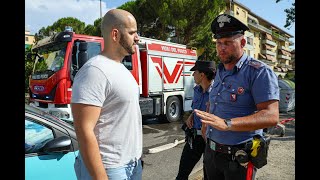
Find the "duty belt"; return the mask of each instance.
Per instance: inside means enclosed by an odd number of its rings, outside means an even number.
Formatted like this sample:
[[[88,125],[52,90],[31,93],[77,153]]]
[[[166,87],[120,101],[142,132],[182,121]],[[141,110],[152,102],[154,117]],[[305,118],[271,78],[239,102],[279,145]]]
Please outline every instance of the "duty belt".
[[[212,139],[207,138],[207,142],[211,150],[223,153],[229,154],[233,154],[240,149],[244,149],[245,147],[245,143],[240,144],[236,145],[228,145],[220,144],[211,140]]]

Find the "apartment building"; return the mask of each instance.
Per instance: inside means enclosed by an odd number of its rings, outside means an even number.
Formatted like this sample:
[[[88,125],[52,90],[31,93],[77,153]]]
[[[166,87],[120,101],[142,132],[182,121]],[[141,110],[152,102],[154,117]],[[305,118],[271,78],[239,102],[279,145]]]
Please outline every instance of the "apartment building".
[[[34,45],[34,39],[35,41],[34,35],[31,35],[31,34],[27,27],[25,27],[25,48],[26,48],[32,45],[33,43]]]
[[[288,39],[294,37],[294,36],[288,33],[254,13],[249,8],[235,0],[234,1],[226,0],[226,8],[224,13],[234,16],[248,26],[250,30],[245,32],[245,37],[247,41],[245,48],[244,48],[247,54],[255,58],[264,62],[270,66],[279,77],[280,74],[283,78],[288,71],[294,71],[292,59],[291,49],[288,47],[293,45],[293,42]]]

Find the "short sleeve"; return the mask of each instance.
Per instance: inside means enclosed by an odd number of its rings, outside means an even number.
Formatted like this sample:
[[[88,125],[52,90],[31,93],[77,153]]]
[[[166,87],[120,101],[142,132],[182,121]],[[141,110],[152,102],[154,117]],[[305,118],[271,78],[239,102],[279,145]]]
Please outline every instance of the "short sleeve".
[[[97,106],[102,107],[103,104],[108,94],[110,87],[108,80],[105,75],[98,67],[92,66],[83,66],[80,70],[76,75],[74,81],[72,89],[72,103],[80,103],[93,105]]]
[[[252,82],[253,82],[251,90],[252,91],[252,95],[256,104],[263,102],[265,102],[271,100],[279,100],[279,93],[278,79],[276,75],[270,68],[266,67],[261,67],[263,68],[258,69],[255,71],[255,75],[252,77],[254,78]]]

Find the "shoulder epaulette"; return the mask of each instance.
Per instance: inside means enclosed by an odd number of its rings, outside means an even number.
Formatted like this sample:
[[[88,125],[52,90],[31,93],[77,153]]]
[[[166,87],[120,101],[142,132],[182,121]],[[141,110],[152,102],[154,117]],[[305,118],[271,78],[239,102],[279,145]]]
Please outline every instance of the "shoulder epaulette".
[[[257,69],[258,69],[263,66],[265,65],[260,61],[253,59],[251,59],[248,64],[249,65]]]

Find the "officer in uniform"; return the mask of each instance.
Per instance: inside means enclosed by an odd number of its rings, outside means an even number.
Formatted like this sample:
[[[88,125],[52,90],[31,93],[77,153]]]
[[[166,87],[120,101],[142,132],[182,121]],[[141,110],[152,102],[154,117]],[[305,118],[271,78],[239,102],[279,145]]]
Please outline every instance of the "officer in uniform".
[[[186,131],[186,143],[182,152],[180,162],[178,174],[175,180],[187,180],[189,175],[198,161],[199,161],[204,151],[205,145],[205,140],[202,136],[201,128],[202,124],[199,117],[192,112],[186,121],[182,129]],[[209,92],[212,86],[212,82],[215,76],[216,67],[214,61],[203,61],[197,60],[195,66],[190,69],[190,71],[194,71],[193,75],[196,85],[194,88],[194,94],[192,104],[192,109],[198,109],[206,111],[209,100]]]
[[[245,53],[243,48],[246,44],[246,40],[244,34],[249,28],[239,20],[227,14],[221,14],[214,19],[211,25],[211,29],[216,40],[216,46],[217,54],[221,62],[218,66],[212,89],[209,96],[209,113],[195,109],[194,111],[201,121],[207,125],[206,132],[207,142],[204,155],[204,166],[206,169],[206,175],[209,180],[239,180],[254,179],[257,168],[260,168],[260,159],[257,167],[252,163],[256,156],[266,156],[266,150],[257,153],[257,149],[252,142],[256,141],[255,137],[263,137],[263,128],[275,126],[279,120],[279,90],[277,76],[266,64],[249,56]]]

